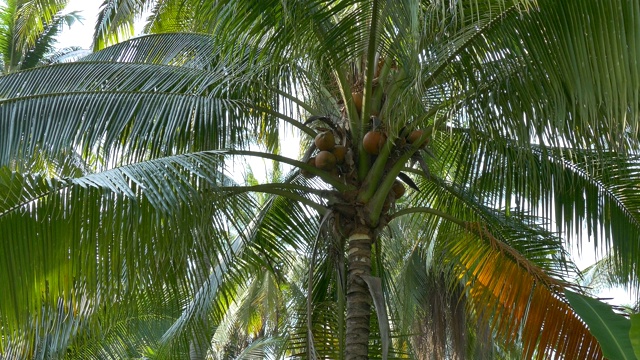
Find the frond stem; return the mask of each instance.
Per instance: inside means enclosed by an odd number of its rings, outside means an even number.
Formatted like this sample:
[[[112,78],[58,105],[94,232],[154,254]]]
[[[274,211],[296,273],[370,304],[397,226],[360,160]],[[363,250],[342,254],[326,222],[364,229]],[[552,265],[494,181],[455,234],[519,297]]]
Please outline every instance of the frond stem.
[[[454,223],[462,227],[466,228],[467,224],[466,221],[459,219],[439,210],[427,207],[413,207],[398,211],[391,215],[389,222],[393,220],[401,217],[407,215],[415,213],[425,213],[435,215],[439,217]]]
[[[376,63],[376,37],[379,9],[378,0],[374,0],[373,4],[371,21],[369,33],[365,67],[365,82],[363,92],[363,101],[361,111],[361,117],[359,123],[360,134],[354,134],[354,138],[360,140],[363,135],[366,124],[370,116],[371,106],[373,99],[372,89],[373,79],[375,75]],[[367,156],[360,141],[359,148],[358,174],[360,179],[363,179],[369,170],[370,162],[366,158]]]
[[[304,162],[299,161],[283,156],[269,153],[244,150],[224,150],[223,153],[234,155],[240,155],[258,157],[288,164],[307,171],[319,177],[328,184],[333,186],[340,191],[347,191],[352,189],[352,186],[343,183],[325,171],[319,169]]]
[[[274,92],[283,97],[293,102],[297,105],[301,107],[308,112],[313,115],[319,115],[317,114],[316,113],[316,109],[315,109],[304,102],[288,93],[278,89],[273,89]]]
[[[382,165],[377,166],[377,160],[374,166],[375,169],[380,168],[379,172],[371,171],[372,177],[372,184],[380,184],[375,186],[369,186],[366,193],[364,193],[364,197],[368,197],[370,200],[369,204],[370,208],[370,220],[372,224],[377,224],[379,219],[384,202],[390,191],[396,178],[405,166],[405,164],[418,149],[420,143],[416,143],[411,146],[411,149],[407,151],[395,161],[393,165],[387,172],[383,172],[386,161],[383,162]],[[381,183],[380,179],[384,176],[385,176]]]
[[[371,21],[368,40],[367,56],[365,66],[365,82],[363,92],[363,101],[362,110],[361,127],[364,127],[366,121],[369,119],[372,100],[373,102],[372,91],[373,78],[375,77],[375,70],[377,66],[376,61],[376,44],[377,46],[376,37],[378,22],[378,18],[380,10],[379,7],[379,0],[374,0],[373,3]]]
[[[285,115],[277,111],[267,108],[259,106],[255,106],[249,105],[251,107],[259,111],[261,111],[274,116],[286,122],[299,129],[308,135],[312,138],[316,137],[316,132],[311,128],[305,125],[301,122],[291,117]]]
[[[448,57],[441,62],[441,63],[424,82],[425,88],[429,88],[433,82],[440,74],[449,64],[453,60],[474,40],[479,37],[483,35],[488,31],[492,29],[494,25],[498,23],[502,20],[509,14],[517,9],[517,5],[512,5],[482,27],[468,39],[451,53]]]
[[[322,191],[292,184],[278,184],[272,183],[270,184],[263,184],[251,186],[234,186],[221,188],[221,190],[226,190],[233,193],[259,192],[286,197],[287,198],[299,202],[312,208],[321,214],[325,214],[327,212],[327,208],[319,204],[292,191],[287,190],[299,190],[316,194],[321,196]]]

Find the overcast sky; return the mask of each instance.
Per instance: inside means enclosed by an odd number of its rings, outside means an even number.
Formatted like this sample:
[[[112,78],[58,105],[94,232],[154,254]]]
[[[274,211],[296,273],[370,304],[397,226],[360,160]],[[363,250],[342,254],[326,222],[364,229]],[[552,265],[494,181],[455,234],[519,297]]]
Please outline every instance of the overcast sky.
[[[90,48],[96,17],[102,0],[70,0],[67,11],[79,11],[81,16],[83,17],[82,23],[76,22],[70,29],[66,28],[58,39],[58,47],[63,48],[73,46],[79,46],[83,48]]]

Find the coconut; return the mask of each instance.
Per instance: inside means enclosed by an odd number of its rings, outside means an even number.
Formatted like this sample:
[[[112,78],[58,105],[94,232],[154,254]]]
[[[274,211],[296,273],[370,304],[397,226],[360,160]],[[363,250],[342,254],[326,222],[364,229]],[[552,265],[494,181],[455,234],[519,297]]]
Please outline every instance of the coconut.
[[[413,143],[418,141],[423,137],[424,133],[424,131],[422,130],[413,130],[407,137],[407,141],[412,144]],[[428,140],[425,140],[423,144],[423,146],[427,144]]]
[[[317,148],[322,151],[330,151],[334,148],[335,144],[335,138],[332,132],[330,131],[326,131],[320,133],[316,135],[314,142]]]
[[[320,151],[316,156],[315,162],[315,166],[320,169],[328,171],[332,171],[336,164],[336,158],[334,154],[329,151]]]
[[[366,152],[372,155],[378,155],[381,149],[386,141],[386,135],[379,131],[368,131],[363,138],[363,147]]]
[[[363,102],[363,92],[361,91],[357,92],[353,92],[352,95],[352,96],[354,103],[354,104],[359,114],[360,112],[361,114]]]
[[[305,178],[309,178],[310,179],[314,177],[316,175],[304,169],[301,169],[301,173]],[[316,159],[315,157],[311,157],[307,162],[307,164],[311,166],[316,167]]]
[[[343,164],[344,162],[347,149],[345,146],[341,145],[336,145],[332,151],[332,152],[336,159],[336,163],[339,164]]]
[[[397,199],[403,196],[405,192],[405,187],[400,181],[396,180],[395,180],[392,186],[392,190],[394,193],[396,199]]]

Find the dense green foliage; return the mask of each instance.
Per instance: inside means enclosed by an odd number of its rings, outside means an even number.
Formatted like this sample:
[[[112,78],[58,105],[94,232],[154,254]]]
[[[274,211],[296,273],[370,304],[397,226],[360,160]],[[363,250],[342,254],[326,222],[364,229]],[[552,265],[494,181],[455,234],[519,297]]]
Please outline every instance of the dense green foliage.
[[[78,49],[55,49],[56,39],[65,25],[70,28],[74,22],[80,19],[79,15],[75,12],[67,13],[63,11],[69,0],[5,0],[0,5],[0,64],[4,73],[33,68],[39,65],[47,64],[55,61],[63,55]]]
[[[445,358],[602,358],[599,345],[565,299],[564,289],[581,290],[569,280],[578,274],[565,249],[577,242],[608,255],[617,281],[637,290],[639,282],[640,232],[639,165],[640,3],[620,0],[319,1],[208,1],[104,1],[96,29],[95,52],[77,62],[41,67],[0,77],[0,285],[0,354],[8,358],[314,358],[358,358],[351,346],[364,338],[364,357]],[[307,161],[319,153],[312,144],[317,132],[331,131],[348,152],[344,162],[326,172]],[[274,166],[265,179],[241,175],[246,159],[264,159]],[[149,10],[148,35],[109,46],[126,38],[136,17]],[[373,129],[387,136],[375,155],[366,152],[361,140]],[[300,155],[280,152],[292,132],[302,145]],[[399,178],[407,189],[403,197],[393,190]],[[424,130],[418,140],[408,140],[412,130]]]

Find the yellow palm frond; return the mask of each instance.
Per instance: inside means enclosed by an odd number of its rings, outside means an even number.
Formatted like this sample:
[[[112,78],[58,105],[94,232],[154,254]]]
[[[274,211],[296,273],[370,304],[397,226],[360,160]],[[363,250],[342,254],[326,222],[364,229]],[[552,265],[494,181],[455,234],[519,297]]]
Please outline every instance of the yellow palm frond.
[[[563,291],[568,285],[564,282],[548,276],[544,271],[515,250],[497,239],[478,223],[469,223],[466,228],[475,236],[465,236],[450,247],[452,254],[458,262],[454,268],[468,289],[470,302],[480,320],[488,322],[496,335],[510,346],[519,342],[523,348],[523,359],[546,359],[553,358],[578,359],[603,359],[601,349],[596,339],[590,333],[585,323],[581,320],[564,299]]]

